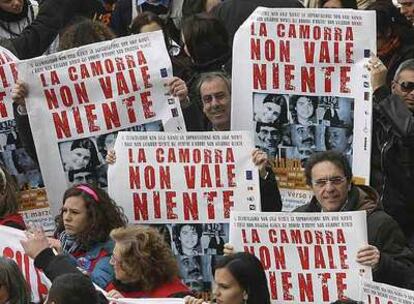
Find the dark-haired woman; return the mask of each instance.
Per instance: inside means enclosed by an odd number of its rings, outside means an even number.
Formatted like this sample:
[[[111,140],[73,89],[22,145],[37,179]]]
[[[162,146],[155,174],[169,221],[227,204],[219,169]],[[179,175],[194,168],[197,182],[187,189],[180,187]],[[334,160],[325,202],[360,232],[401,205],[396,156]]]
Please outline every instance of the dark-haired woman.
[[[24,221],[22,217],[18,212],[19,207],[17,198],[16,194],[18,190],[18,186],[12,177],[5,169],[1,164],[0,166],[0,225],[3,225],[22,230],[26,229]]]
[[[240,252],[233,255],[226,256],[219,260],[215,267],[214,275],[215,287],[213,293],[217,303],[224,304],[270,304],[270,299],[267,281],[262,264],[256,257],[248,253],[244,253]],[[203,300],[190,297],[185,297],[185,304],[203,304]]]
[[[65,171],[83,169],[93,170],[100,165],[100,161],[99,161],[97,149],[94,142],[88,138],[78,139],[72,142],[70,149],[70,152],[66,160],[64,165],[65,167]]]
[[[202,234],[202,226],[199,224],[178,224],[173,226],[173,239],[177,250],[180,255],[186,255],[190,256],[197,255],[201,254],[201,246],[200,241]]]
[[[104,288],[114,279],[114,272],[112,267],[109,262],[113,251],[114,245],[109,236],[111,230],[120,227],[125,226],[127,222],[126,218],[122,211],[108,195],[107,193],[99,188],[86,184],[81,184],[70,188],[66,191],[63,197],[63,205],[61,213],[56,219],[56,227],[55,236],[59,242],[52,242],[52,245],[57,243],[57,247],[64,253],[70,255],[79,267],[85,272],[89,274],[94,283]]]
[[[18,266],[13,260],[6,258],[0,256],[0,304],[29,304],[31,299],[30,294],[30,290],[25,280],[25,279]]]

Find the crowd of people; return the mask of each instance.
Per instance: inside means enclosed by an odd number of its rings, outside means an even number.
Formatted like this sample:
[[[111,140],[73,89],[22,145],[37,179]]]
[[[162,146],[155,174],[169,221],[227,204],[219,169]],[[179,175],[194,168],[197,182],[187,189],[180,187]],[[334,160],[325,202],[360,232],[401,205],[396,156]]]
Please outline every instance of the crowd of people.
[[[363,210],[367,212],[368,244],[358,251],[357,262],[372,268],[374,280],[414,291],[414,195],[411,191],[414,181],[414,0],[320,0],[316,1],[282,0],[138,0],[0,0],[0,45],[9,50],[19,59],[26,59],[127,35],[162,30],[175,75],[167,83],[170,94],[179,99],[187,131],[231,131],[232,63],[232,49],[235,32],[256,7],[366,9],[376,11],[377,54],[371,56],[366,68],[370,72],[373,95],[373,119],[370,186],[353,185],[351,165],[353,134],[353,113],[346,98],[331,96],[253,94],[256,149],[252,153],[253,163],[257,166],[260,178],[261,210],[265,212],[280,212],[283,204],[277,184],[277,178],[270,161],[283,145],[289,158],[299,159],[305,170],[306,183],[313,193],[313,199],[293,212],[334,212]],[[106,169],[117,160],[113,148],[116,132],[93,139],[80,139],[60,144],[59,148],[69,187],[63,195],[60,214],[55,218],[56,228],[53,237],[47,237],[40,227],[28,227],[19,213],[18,194],[22,187],[13,172],[20,173],[19,168],[28,163],[24,172],[37,171],[35,186],[43,186],[38,167],[38,160],[26,108],[27,85],[18,79],[12,94],[17,137],[2,150],[12,149],[13,163],[0,158],[0,224],[26,231],[27,239],[21,242],[26,253],[52,282],[45,304],[109,303],[107,298],[184,298],[187,304],[202,304],[207,300],[196,296],[193,291],[201,274],[201,269],[191,268],[192,256],[208,251],[221,256],[213,264],[214,287],[211,291],[216,302],[223,304],[268,304],[270,299],[266,275],[259,259],[248,253],[235,253],[231,244],[223,244],[224,229],[218,224],[173,224],[172,237],[153,227],[129,225],[123,210],[107,195]],[[27,304],[31,301],[29,288],[17,264],[8,258],[0,257],[0,304]],[[325,130],[320,143],[316,141],[316,125],[318,114]],[[29,161],[17,160],[18,149],[22,150]],[[183,272],[193,273],[185,281],[181,277]],[[356,303],[349,299],[343,299],[342,303]],[[92,283],[100,287],[98,292]]]

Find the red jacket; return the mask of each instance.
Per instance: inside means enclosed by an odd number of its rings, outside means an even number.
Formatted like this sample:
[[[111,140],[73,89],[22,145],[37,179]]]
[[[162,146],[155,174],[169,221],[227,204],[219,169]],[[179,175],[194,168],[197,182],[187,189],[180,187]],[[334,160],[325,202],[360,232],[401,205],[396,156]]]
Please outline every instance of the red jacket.
[[[17,214],[10,214],[3,218],[0,218],[0,225],[2,225],[18,229],[23,230],[27,229],[26,228],[23,218],[20,214],[16,213]]]
[[[131,290],[125,291],[118,289],[112,282],[107,286],[106,291],[109,291],[115,289],[119,291],[124,297],[129,298],[158,298],[179,297],[183,297],[186,295],[192,295],[189,289],[177,276],[173,281],[164,284],[153,290],[149,291],[145,291]]]

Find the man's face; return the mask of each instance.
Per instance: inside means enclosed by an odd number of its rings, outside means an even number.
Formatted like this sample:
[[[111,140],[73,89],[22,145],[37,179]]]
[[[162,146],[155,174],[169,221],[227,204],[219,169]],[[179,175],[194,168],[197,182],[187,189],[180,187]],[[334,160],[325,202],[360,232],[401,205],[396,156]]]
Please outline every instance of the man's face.
[[[312,100],[306,97],[299,97],[296,104],[296,110],[298,117],[300,117],[303,119],[308,119],[312,116],[314,112],[314,108],[312,102]]]
[[[350,143],[349,140],[346,135],[347,135],[347,130],[346,128],[334,127],[327,127],[326,131],[325,142],[327,150],[331,150],[336,151],[341,153],[345,152],[348,148]]]
[[[346,201],[348,195],[349,183],[346,179],[343,171],[333,163],[329,161],[324,161],[314,165],[311,171],[312,183],[312,189],[317,200],[324,211],[331,212],[339,211]]]
[[[312,149],[315,145],[315,127],[313,126],[306,126],[298,124],[294,124],[296,125],[292,125],[292,135],[291,133],[292,139],[292,144],[298,148],[298,150],[307,149]]]
[[[396,80],[393,81],[392,86],[392,93],[397,95],[403,99],[409,109],[414,113],[414,71],[410,70],[403,70],[398,76]]]
[[[281,137],[278,131],[275,127],[267,126],[261,126],[259,133],[257,134],[259,139],[262,143],[262,145],[266,148],[276,148],[279,144],[281,140]]]
[[[405,16],[409,22],[414,23],[414,0],[398,0],[398,4],[400,5],[400,10],[401,14]]]
[[[190,287],[192,290],[201,291],[203,286],[203,279],[201,271],[201,267],[197,261],[195,256],[181,256],[179,261],[179,265],[180,271],[186,285]]]
[[[23,0],[0,0],[0,10],[2,10],[9,13],[15,14],[19,14],[22,12],[23,8]]]
[[[79,172],[74,174],[73,178],[73,182],[74,186],[76,184],[93,183],[94,182],[93,175],[89,172],[85,171],[83,172]]]
[[[230,128],[231,102],[231,98],[230,93],[226,84],[221,78],[214,78],[214,79],[205,81],[200,88],[200,92],[201,98],[203,105],[203,111],[204,113],[212,124],[214,129],[220,131],[228,131]]]

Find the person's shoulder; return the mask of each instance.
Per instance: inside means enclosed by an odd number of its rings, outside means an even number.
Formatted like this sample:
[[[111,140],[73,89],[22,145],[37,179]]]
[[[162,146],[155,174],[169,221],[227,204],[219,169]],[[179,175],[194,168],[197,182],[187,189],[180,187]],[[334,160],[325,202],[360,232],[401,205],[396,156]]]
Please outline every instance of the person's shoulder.
[[[92,245],[91,249],[88,251],[88,255],[93,256],[100,256],[104,253],[106,253],[106,255],[111,255],[113,251],[115,245],[113,240],[111,239],[106,240],[108,241],[96,243],[93,247]]]

